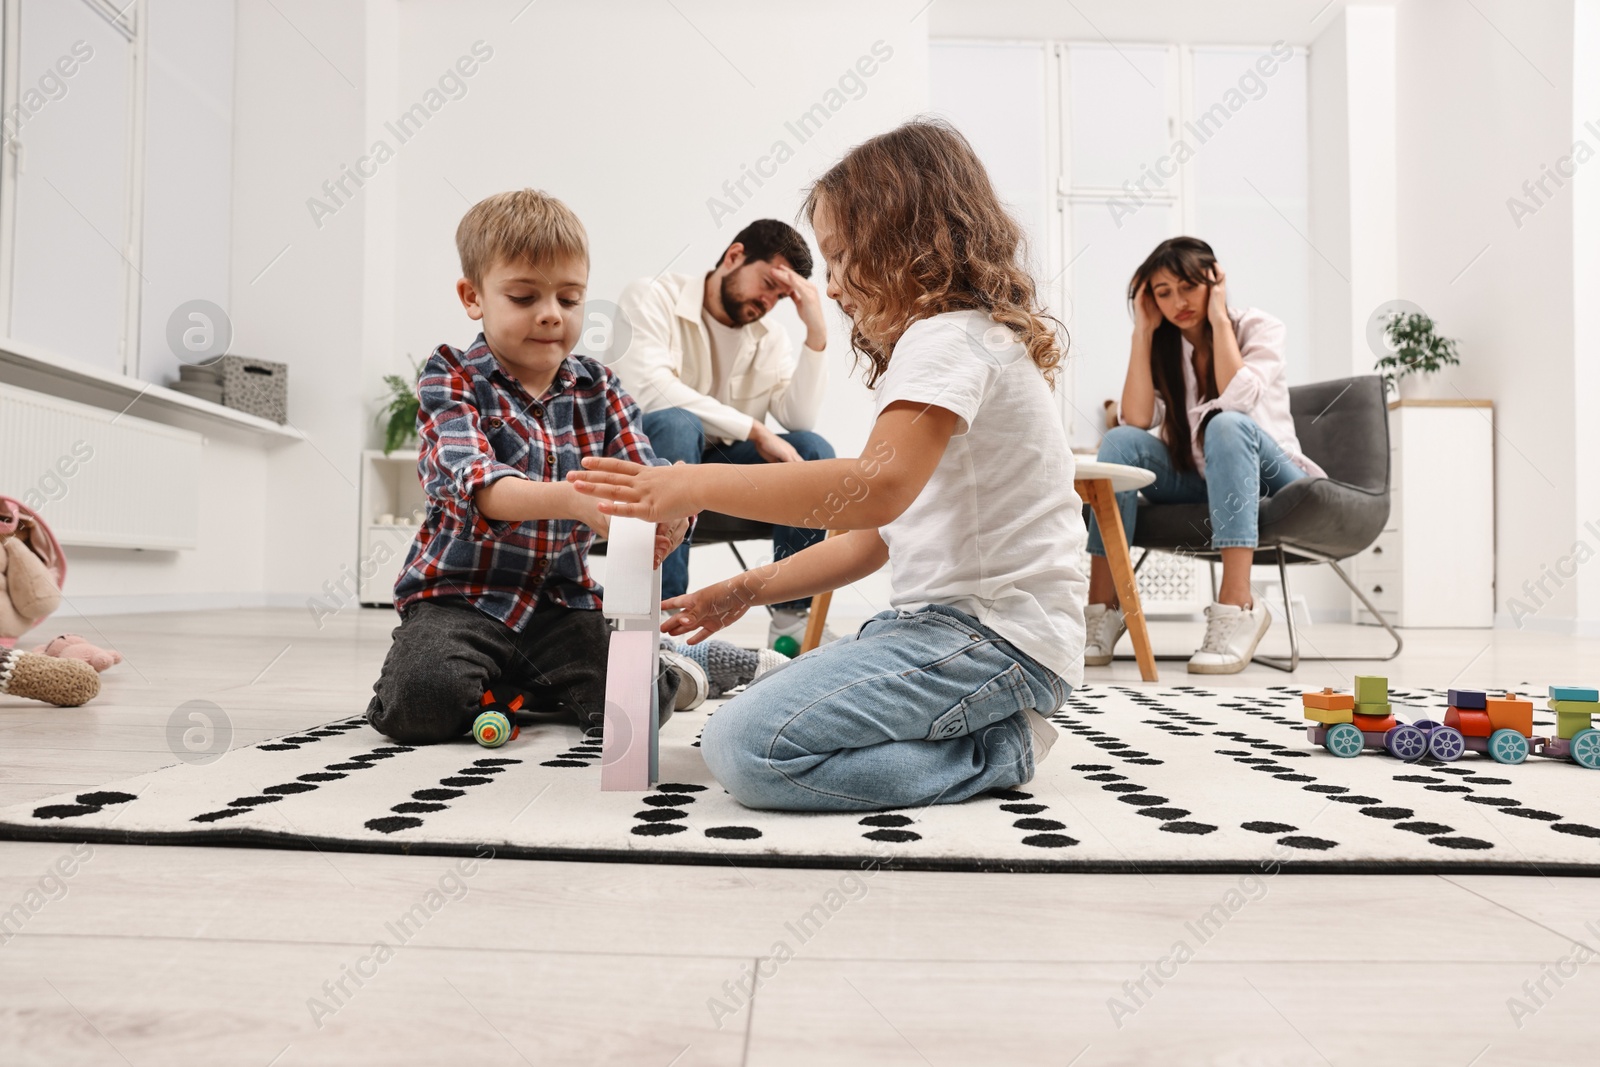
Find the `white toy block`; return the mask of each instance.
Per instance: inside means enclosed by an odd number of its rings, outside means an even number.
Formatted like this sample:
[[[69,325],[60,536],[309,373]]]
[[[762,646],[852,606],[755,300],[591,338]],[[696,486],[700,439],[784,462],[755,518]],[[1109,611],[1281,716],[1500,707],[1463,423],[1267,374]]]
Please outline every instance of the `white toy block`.
[[[601,769],[602,791],[645,791],[657,780],[659,715],[656,681],[660,635],[661,573],[653,565],[655,525],[638,519],[612,517],[608,539],[604,613],[618,624],[609,641]]]

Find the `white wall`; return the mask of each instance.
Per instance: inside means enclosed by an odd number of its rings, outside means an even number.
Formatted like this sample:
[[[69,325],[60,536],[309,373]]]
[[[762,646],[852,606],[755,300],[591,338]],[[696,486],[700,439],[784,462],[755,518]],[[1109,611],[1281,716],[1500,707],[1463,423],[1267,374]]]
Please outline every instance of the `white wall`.
[[[1345,0],[1141,0],[1137,4],[1122,0],[1008,0],[1004,3],[942,0],[930,6],[931,34],[936,37],[962,37],[1093,40],[1234,45],[1244,42],[1282,40],[1292,45],[1308,44],[1345,8]]]
[[[1509,623],[1509,601],[1571,551],[1578,529],[1573,402],[1591,406],[1595,393],[1578,394],[1574,366],[1574,204],[1571,186],[1553,192],[1533,216],[1514,222],[1506,202],[1571,149],[1573,137],[1573,2],[1564,0],[1531,5],[1510,0],[1410,0],[1398,8],[1396,47],[1399,277],[1401,294],[1421,305],[1448,335],[1460,339],[1463,365],[1447,379],[1466,396],[1494,399],[1496,420],[1497,612]],[[1563,630],[1574,628],[1578,605],[1575,583],[1567,582],[1524,625]],[[1586,460],[1588,481],[1593,482],[1593,460]]]
[[[1573,419],[1576,466],[1574,492],[1575,517],[1579,525],[1573,537],[1595,553],[1576,573],[1578,631],[1588,634],[1600,634],[1600,418],[1595,418],[1594,403],[1600,396],[1600,319],[1595,318],[1593,294],[1600,293],[1600,164],[1597,159],[1578,171],[1573,183],[1574,384],[1564,416]],[[1600,150],[1600,72],[1592,61],[1600,52],[1600,0],[1575,0],[1572,57],[1574,84],[1571,138]]]
[[[269,602],[297,606],[356,559],[358,455],[368,436],[363,403],[378,384],[362,380],[365,225],[359,210],[344,210],[318,228],[306,202],[361,152],[366,88],[366,26],[363,4],[322,4],[311,0],[273,0],[272,4],[248,2],[238,4],[235,109],[233,293],[231,310],[237,351],[289,364],[289,418],[309,439],[272,455],[266,474],[265,495],[269,535],[265,547],[265,589]]]

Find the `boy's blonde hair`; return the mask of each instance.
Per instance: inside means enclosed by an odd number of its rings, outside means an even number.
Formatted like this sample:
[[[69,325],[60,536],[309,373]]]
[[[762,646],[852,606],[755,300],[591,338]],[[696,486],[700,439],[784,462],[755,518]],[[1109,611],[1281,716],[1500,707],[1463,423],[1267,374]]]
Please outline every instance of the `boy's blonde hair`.
[[[565,255],[588,260],[586,231],[577,216],[561,201],[539,190],[525,188],[493,195],[475,204],[461,220],[455,235],[463,275],[476,286],[481,285],[484,273],[500,260],[541,264]]]

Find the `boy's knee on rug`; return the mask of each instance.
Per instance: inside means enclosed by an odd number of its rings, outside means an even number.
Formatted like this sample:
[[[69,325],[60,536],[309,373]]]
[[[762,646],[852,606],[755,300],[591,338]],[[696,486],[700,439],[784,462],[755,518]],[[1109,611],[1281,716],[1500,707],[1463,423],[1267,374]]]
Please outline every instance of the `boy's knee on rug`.
[[[381,679],[367,712],[368,722],[382,734],[402,744],[432,744],[450,740],[468,734],[484,687],[473,679],[451,676],[439,669],[437,664],[399,666]]]

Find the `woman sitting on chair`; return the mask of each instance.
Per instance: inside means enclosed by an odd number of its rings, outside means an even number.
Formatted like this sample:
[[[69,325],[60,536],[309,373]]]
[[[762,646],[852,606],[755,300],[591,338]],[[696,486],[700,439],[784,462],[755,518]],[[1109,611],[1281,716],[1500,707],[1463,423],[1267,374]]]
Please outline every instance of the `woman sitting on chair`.
[[[1099,460],[1145,468],[1157,476],[1142,492],[1151,503],[1209,503],[1212,548],[1220,554],[1224,572],[1216,602],[1207,607],[1205,639],[1187,665],[1190,673],[1227,674],[1244,670],[1271,623],[1270,611],[1252,597],[1250,569],[1258,539],[1258,501],[1301,478],[1327,475],[1301,453],[1290,411],[1285,371],[1283,323],[1260,310],[1227,306],[1225,277],[1209,244],[1193,237],[1164,240],[1137,270],[1128,288],[1135,324],[1118,425],[1107,432],[1098,453]],[[1091,569],[1085,665],[1108,665],[1116,642],[1127,631],[1097,523],[1090,522]],[[1117,493],[1123,525],[1131,540],[1135,527],[1138,491]]]

